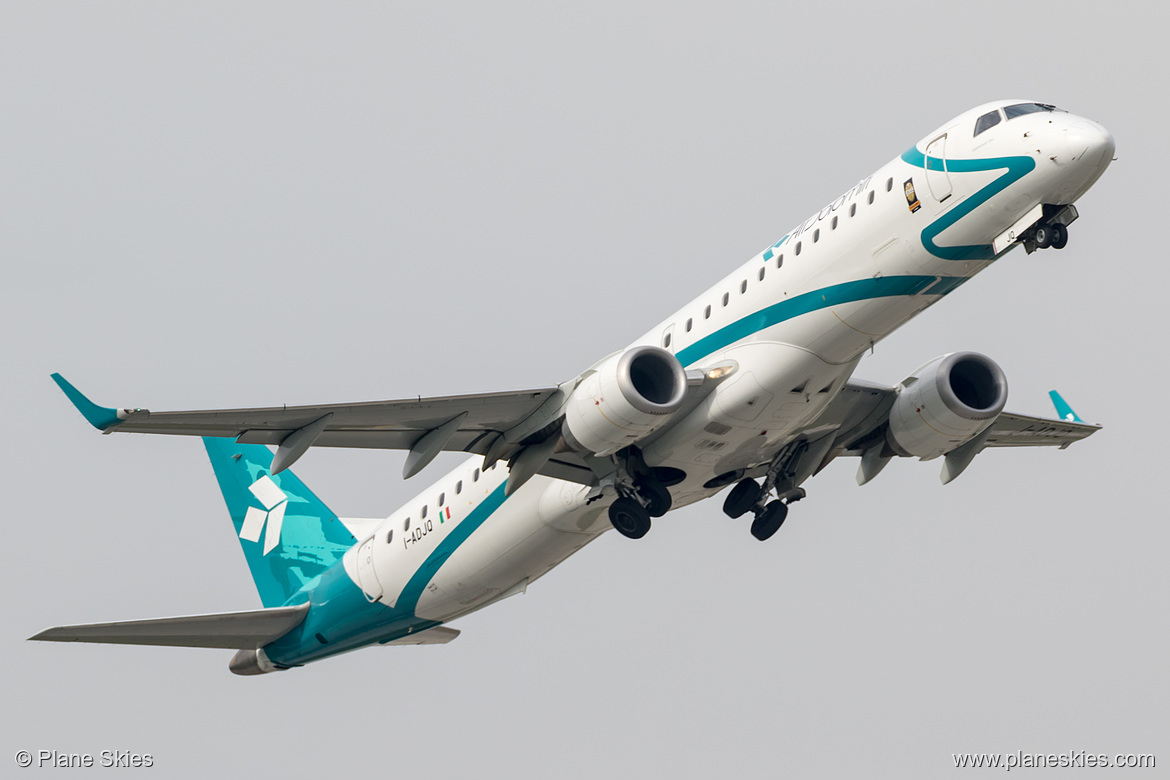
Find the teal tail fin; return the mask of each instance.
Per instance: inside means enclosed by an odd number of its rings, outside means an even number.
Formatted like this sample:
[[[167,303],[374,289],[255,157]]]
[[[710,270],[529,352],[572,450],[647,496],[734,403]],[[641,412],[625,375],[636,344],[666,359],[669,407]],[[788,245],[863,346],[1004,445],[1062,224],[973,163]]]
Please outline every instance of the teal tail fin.
[[[357,541],[342,522],[290,470],[271,476],[272,452],[263,445],[237,443],[234,439],[204,437],[204,443],[246,559],[264,607],[282,606],[338,560]]]

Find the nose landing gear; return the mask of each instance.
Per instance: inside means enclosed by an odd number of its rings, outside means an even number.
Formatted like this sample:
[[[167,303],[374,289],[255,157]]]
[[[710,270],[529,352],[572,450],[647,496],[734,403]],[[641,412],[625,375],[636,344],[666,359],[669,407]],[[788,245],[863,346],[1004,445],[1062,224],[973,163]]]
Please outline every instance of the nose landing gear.
[[[1050,225],[1041,224],[1036,227],[1034,231],[1034,240],[1036,247],[1041,249],[1048,248],[1062,249],[1067,245],[1068,237],[1068,231],[1065,225],[1059,223],[1055,223]]]
[[[1067,245],[1068,237],[1068,226],[1079,217],[1074,205],[1061,205],[1043,204],[1043,217],[1026,233],[1021,238],[1027,252],[1030,253],[1036,250],[1049,248],[1062,249]]]

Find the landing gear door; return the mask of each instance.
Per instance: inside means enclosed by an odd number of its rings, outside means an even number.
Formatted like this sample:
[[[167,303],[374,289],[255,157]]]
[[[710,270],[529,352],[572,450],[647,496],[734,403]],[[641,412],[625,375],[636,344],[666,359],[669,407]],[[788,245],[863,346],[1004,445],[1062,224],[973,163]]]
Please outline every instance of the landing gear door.
[[[930,142],[927,147],[925,165],[927,182],[932,196],[937,202],[941,203],[951,196],[952,190],[946,163],[946,140],[947,136],[945,133]]]
[[[359,584],[367,599],[372,602],[379,600],[383,594],[382,587],[376,575],[372,559],[374,538],[370,538],[358,549],[356,566],[358,575]]]

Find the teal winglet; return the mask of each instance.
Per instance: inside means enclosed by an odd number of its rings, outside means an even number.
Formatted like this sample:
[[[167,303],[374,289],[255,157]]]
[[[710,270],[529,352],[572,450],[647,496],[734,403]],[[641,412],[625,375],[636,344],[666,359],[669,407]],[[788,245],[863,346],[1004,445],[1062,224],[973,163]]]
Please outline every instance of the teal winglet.
[[[116,409],[103,407],[92,402],[59,374],[54,372],[51,377],[88,422],[96,428],[103,431],[120,422]]]
[[[1084,422],[1075,412],[1056,390],[1048,392],[1050,397],[1058,415],[1061,419],[1079,423]]]

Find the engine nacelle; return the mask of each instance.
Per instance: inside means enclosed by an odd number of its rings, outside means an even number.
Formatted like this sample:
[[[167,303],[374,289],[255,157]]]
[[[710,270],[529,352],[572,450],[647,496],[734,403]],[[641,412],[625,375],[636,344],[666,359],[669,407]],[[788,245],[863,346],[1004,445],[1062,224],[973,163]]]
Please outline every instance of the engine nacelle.
[[[642,439],[663,425],[671,414],[681,406],[686,392],[687,382],[685,371],[675,356],[662,348],[651,346],[639,346],[607,358],[575,388],[566,405],[562,432],[567,443],[577,451],[602,456],[611,454]]]
[[[972,352],[956,352],[936,358],[921,368],[902,384],[889,415],[889,443],[900,454],[929,459],[948,453],[977,435],[994,422],[1004,407],[1008,389],[1005,375],[998,365],[988,357]]]

